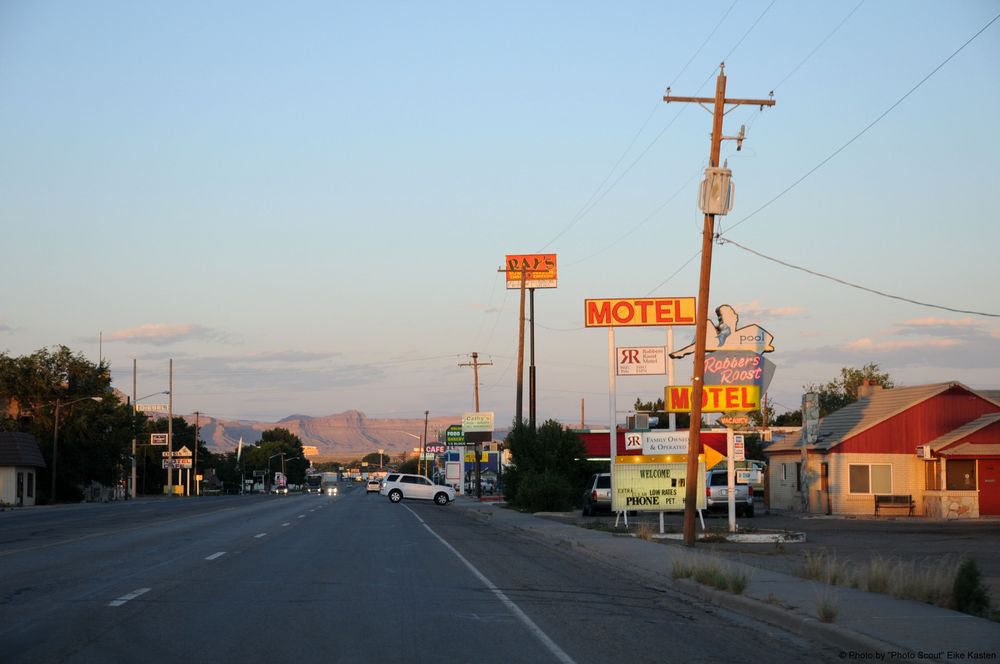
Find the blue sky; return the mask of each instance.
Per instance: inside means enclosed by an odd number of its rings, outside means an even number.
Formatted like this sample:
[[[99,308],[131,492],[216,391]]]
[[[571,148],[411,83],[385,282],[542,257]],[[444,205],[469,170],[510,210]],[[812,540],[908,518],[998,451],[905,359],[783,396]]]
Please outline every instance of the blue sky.
[[[769,262],[731,244],[715,245],[710,307],[726,303],[775,335],[773,402],[779,412],[798,407],[803,385],[833,380],[841,367],[877,363],[903,385],[957,380],[973,387],[1000,387],[1000,268],[995,204],[1000,140],[992,121],[1000,98],[1000,20],[960,48],[998,15],[995,1],[713,2],[368,2],[0,2],[0,216],[5,244],[0,302],[0,348],[18,356],[58,343],[111,363],[115,385],[131,393],[133,357],[138,361],[140,396],[166,389],[168,358],[174,358],[174,412],[271,421],[294,413],[321,415],[356,409],[378,418],[456,414],[473,409],[470,352],[481,354],[480,406],[508,423],[514,413],[518,302],[497,272],[506,253],[554,252],[559,258],[559,288],[536,291],[538,415],[577,423],[584,398],[589,422],[607,422],[607,335],[582,326],[584,298],[696,295],[702,222],[695,198],[708,153],[711,115],[695,105],[662,103],[667,85],[678,95],[711,96],[718,64],[725,59],[729,97],[776,97],[774,108],[740,107],[726,116],[726,136],[748,127],[743,151],[723,145],[736,185],[735,208],[720,224],[723,237],[780,260],[903,298],[975,313],[962,313],[881,297]],[[662,395],[663,377],[619,378],[618,408]],[[618,345],[664,344],[665,329],[618,330]],[[692,330],[676,328],[677,346],[691,341]],[[688,360],[677,362],[678,383],[692,371]]]

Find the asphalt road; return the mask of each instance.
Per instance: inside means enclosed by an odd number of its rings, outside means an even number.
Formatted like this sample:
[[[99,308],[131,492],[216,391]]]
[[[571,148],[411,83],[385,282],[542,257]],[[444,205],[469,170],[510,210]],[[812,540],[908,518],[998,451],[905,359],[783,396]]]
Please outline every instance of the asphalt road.
[[[30,508],[0,513],[0,653],[4,662],[251,662],[606,662],[829,661],[836,655],[800,638],[699,602],[645,579],[632,578],[575,551],[498,530],[464,515],[454,507],[412,502],[396,505],[355,485],[346,485],[340,496],[240,496]]]

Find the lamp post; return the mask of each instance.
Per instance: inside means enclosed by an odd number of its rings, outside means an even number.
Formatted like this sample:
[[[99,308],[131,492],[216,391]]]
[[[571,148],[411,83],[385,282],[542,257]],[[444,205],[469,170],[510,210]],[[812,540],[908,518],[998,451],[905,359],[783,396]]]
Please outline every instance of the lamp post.
[[[57,498],[57,465],[58,445],[59,413],[61,406],[68,406],[85,400],[102,401],[104,397],[98,396],[88,396],[64,403],[58,398],[55,401],[53,443],[52,464],[51,487],[50,498],[52,503],[55,503]]]
[[[380,471],[384,469],[383,458],[384,452],[384,448],[380,448],[378,451],[380,456]]]
[[[265,493],[269,493],[269,489],[271,485],[270,466],[271,459],[281,456],[285,453],[279,452],[269,457],[267,461],[267,473],[264,484],[265,488]]]
[[[170,391],[160,391],[143,397],[134,399],[133,406],[133,431],[131,457],[131,478],[130,497],[135,500],[137,493],[137,444],[135,428],[135,417],[138,410],[138,403],[143,400],[160,395],[168,395]]]
[[[398,430],[398,432],[409,436],[415,438],[419,441],[422,441],[422,437],[402,430]],[[420,464],[423,459],[418,456],[418,475],[420,470]],[[418,448],[418,455],[420,451]]]

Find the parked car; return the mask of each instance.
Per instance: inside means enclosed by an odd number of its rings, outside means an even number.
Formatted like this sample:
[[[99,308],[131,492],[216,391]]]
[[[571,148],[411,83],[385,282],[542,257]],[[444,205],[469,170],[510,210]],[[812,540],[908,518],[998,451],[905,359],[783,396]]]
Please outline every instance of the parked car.
[[[583,495],[583,516],[592,516],[598,511],[611,511],[611,477],[610,473],[598,473],[591,476]]]
[[[383,482],[379,493],[388,497],[391,502],[397,503],[404,499],[413,499],[432,500],[439,505],[444,505],[455,499],[455,490],[451,486],[435,484],[425,476],[399,473],[389,473]]]
[[[381,488],[381,484],[379,480],[375,479],[369,479],[366,484],[366,493],[370,493],[373,492],[378,493]]]
[[[728,512],[728,480],[726,468],[707,471],[706,476],[706,505],[707,511],[719,511]],[[744,516],[750,518],[754,517],[753,488],[747,484],[734,484],[734,491],[736,511],[737,516]]]

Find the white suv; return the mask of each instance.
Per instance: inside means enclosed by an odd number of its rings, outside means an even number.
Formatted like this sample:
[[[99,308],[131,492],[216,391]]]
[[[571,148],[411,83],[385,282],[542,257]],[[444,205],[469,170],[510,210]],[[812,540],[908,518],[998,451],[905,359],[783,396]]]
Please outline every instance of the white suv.
[[[434,484],[426,476],[396,473],[389,473],[383,482],[379,493],[388,497],[391,502],[398,503],[404,498],[413,499],[433,500],[437,505],[444,505],[455,499],[455,491],[451,486]]]

